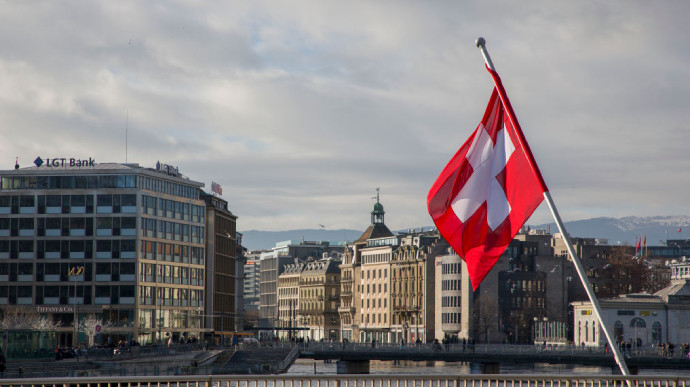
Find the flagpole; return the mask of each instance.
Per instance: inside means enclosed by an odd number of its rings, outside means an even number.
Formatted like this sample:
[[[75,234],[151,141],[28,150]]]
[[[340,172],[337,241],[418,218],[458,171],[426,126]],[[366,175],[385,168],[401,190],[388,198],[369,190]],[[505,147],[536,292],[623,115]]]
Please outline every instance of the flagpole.
[[[628,368],[618,346],[613,339],[613,337],[603,319],[601,309],[598,301],[590,283],[586,275],[579,257],[574,250],[571,242],[563,223],[552,199],[549,191],[545,188],[544,193],[544,198],[550,210],[564,241],[567,250],[572,259],[578,275],[587,294],[591,302],[597,318],[611,348],[613,352],[615,360],[624,376],[630,376]],[[485,44],[485,38],[479,37],[476,41],[476,45],[481,51],[487,66],[491,71],[496,72],[495,68],[487,50]],[[507,108],[511,120],[515,123],[517,123],[512,108]],[[529,160],[535,166],[534,160]]]

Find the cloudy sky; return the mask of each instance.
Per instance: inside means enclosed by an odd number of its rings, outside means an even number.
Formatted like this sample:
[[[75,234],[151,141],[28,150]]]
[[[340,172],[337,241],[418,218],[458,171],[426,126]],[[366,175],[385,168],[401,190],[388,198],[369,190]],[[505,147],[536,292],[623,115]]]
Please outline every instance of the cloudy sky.
[[[608,1],[430,1],[28,1],[0,1],[0,169],[12,169],[17,156],[21,166],[30,166],[36,156],[95,158],[97,162],[135,162],[152,167],[158,161],[179,166],[182,173],[209,186],[212,180],[221,184],[232,211],[239,216],[238,230],[282,230],[317,227],[364,229],[368,224],[376,187],[380,187],[388,226],[394,230],[433,224],[426,210],[426,194],[437,175],[481,119],[493,86],[474,39],[485,36],[488,48],[563,219],[689,214],[690,164],[687,147],[690,142],[690,2]],[[544,203],[528,223],[551,221]]]

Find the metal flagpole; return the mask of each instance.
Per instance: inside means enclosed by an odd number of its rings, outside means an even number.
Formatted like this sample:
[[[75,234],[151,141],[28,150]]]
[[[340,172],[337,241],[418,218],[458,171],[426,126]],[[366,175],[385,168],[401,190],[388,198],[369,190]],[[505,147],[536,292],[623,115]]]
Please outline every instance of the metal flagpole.
[[[626,364],[618,346],[614,341],[610,332],[602,317],[601,309],[598,301],[592,289],[592,287],[585,273],[579,257],[573,249],[572,244],[557,210],[554,204],[549,191],[545,189],[544,196],[545,200],[549,207],[560,233],[562,234],[567,250],[572,259],[579,277],[591,302],[597,318],[611,348],[613,352],[615,360],[624,376],[629,376],[630,374]],[[476,46],[480,49],[488,68],[496,73],[495,68],[487,51],[485,45],[485,38],[479,37],[476,41]],[[513,112],[508,113],[513,114]]]

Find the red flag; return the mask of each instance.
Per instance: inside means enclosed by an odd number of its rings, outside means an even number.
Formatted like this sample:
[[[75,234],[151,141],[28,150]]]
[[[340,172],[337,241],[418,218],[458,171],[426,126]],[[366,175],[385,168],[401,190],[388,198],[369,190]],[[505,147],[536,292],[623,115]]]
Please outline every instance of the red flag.
[[[677,230],[678,234],[679,233],[683,230],[682,229],[680,226]]]
[[[497,73],[489,69],[494,80],[495,86],[483,118],[476,130],[461,147],[443,170],[431,188],[427,200],[428,210],[440,233],[461,257],[466,261],[471,282],[475,291],[517,233],[541,202],[547,189],[516,119]]]

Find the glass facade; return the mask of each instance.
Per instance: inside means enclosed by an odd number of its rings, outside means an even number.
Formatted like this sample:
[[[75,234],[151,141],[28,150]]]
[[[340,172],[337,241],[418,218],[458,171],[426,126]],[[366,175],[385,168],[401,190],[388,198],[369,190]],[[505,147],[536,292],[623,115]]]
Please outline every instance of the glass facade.
[[[74,316],[96,315],[118,327],[128,328],[117,334],[144,343],[160,339],[162,335],[176,340],[192,336],[200,337],[203,330],[200,311],[204,304],[205,254],[205,204],[199,197],[201,184],[164,174],[159,177],[149,176],[156,173],[144,168],[129,168],[121,174],[101,173],[97,167],[85,175],[83,170],[58,169],[45,171],[43,175],[32,169],[0,172],[0,309],[21,307],[29,311],[51,316],[62,325],[58,330],[58,343],[71,346]],[[83,267],[83,275],[74,275],[74,267]]]

